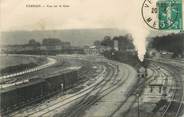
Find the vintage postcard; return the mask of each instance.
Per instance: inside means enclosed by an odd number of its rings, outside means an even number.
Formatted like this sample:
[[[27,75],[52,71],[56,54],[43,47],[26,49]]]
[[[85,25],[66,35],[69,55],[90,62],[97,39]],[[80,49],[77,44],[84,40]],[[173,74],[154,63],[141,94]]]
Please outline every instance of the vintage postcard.
[[[184,17],[184,0],[0,0],[0,117],[184,117]]]

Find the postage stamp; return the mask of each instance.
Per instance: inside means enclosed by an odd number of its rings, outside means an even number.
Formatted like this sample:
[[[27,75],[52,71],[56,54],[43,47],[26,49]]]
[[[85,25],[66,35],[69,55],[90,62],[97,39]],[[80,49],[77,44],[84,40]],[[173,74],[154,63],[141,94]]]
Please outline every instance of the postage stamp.
[[[142,15],[145,22],[149,27],[160,30],[181,30],[183,29],[183,25],[182,6],[182,0],[145,0],[142,6]]]

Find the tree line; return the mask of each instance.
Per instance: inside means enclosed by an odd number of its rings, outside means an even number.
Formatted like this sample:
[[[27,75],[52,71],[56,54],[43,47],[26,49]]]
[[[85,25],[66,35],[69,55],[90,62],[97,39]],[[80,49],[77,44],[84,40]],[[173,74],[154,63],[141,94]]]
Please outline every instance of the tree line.
[[[173,52],[175,56],[182,55],[183,57],[184,49],[184,33],[180,33],[176,34],[173,33],[168,35],[162,36],[157,36],[150,39],[150,42],[148,46],[149,48],[153,48],[159,51],[164,51]]]

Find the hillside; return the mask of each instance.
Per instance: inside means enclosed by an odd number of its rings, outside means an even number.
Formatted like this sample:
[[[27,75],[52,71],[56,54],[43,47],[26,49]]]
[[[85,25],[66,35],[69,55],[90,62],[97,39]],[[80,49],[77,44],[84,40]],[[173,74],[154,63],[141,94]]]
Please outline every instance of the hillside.
[[[125,31],[116,29],[72,29],[70,30],[56,30],[38,31],[16,31],[6,32],[2,32],[2,37],[0,40],[1,43],[4,44],[24,44],[28,42],[28,40],[33,39],[34,39],[40,42],[44,39],[42,38],[47,38],[51,37],[54,38],[58,38],[62,40],[63,41],[70,41],[72,44],[77,46],[90,45],[96,40],[102,40],[105,35],[114,36],[120,35],[124,35],[125,33]]]

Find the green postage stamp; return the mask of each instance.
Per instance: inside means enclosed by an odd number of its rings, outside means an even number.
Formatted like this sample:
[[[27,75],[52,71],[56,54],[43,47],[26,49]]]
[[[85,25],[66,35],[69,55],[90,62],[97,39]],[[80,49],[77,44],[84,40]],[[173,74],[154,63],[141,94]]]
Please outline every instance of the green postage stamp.
[[[183,15],[182,8],[182,0],[149,0],[145,0],[142,7],[142,14],[143,18],[147,25],[151,27],[152,28],[160,30],[183,30],[183,18],[182,13]]]
[[[182,0],[159,0],[157,3],[158,14],[159,24],[159,29],[182,29],[183,25],[182,20]]]

